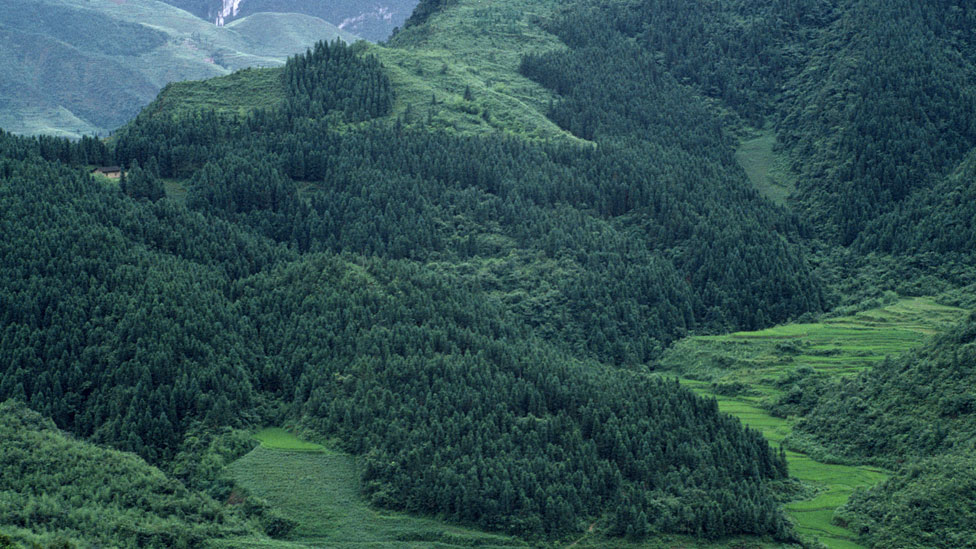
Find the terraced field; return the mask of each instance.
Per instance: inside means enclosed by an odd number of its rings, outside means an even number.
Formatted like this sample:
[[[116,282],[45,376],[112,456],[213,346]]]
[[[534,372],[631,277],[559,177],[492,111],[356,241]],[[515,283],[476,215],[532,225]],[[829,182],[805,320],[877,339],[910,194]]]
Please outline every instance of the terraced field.
[[[851,316],[828,319],[818,323],[790,324],[759,331],[689,338],[677,344],[662,360],[662,368],[679,373],[685,385],[701,394],[715,397],[721,410],[739,417],[747,425],[758,430],[776,446],[790,434],[795,418],[782,419],[771,416],[763,406],[783,392],[781,380],[804,367],[835,376],[849,376],[864,370],[884,358],[902,353],[920,344],[931,335],[964,316],[965,310],[939,305],[927,298],[913,298]],[[814,498],[790,503],[786,507],[802,534],[818,539],[830,549],[859,548],[853,533],[832,523],[833,511],[846,501],[856,487],[872,485],[886,478],[885,472],[874,467],[838,465],[818,462],[803,454],[790,451],[788,455],[791,475],[815,488],[817,492]]]

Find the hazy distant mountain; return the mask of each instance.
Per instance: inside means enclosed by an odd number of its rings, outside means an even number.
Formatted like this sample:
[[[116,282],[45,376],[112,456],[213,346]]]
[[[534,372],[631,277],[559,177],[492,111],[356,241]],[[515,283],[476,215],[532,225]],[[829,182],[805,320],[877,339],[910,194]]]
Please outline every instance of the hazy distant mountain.
[[[349,41],[357,38],[320,19],[300,14],[261,14],[258,21],[243,17],[221,28],[158,0],[33,0],[30,17],[24,17],[22,0],[0,0],[0,128],[13,132],[76,135],[108,131],[130,120],[168,82],[209,78],[250,66],[274,66],[282,64],[288,55],[302,51],[318,40],[340,37]]]
[[[190,12],[213,23],[221,25],[258,12],[300,13],[319,17],[334,24],[340,28],[372,41],[386,40],[394,28],[402,25],[418,3],[418,0],[162,0],[168,3]]]

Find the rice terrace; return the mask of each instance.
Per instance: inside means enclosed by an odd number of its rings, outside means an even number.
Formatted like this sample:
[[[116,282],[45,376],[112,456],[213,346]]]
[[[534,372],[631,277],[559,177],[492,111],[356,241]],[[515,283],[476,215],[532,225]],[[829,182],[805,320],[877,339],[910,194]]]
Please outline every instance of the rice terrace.
[[[888,356],[896,356],[917,346],[942,329],[965,316],[965,310],[941,305],[927,298],[910,298],[848,316],[829,318],[817,323],[783,325],[755,332],[741,332],[718,336],[698,336],[678,343],[662,360],[662,368],[679,373],[682,383],[700,394],[716,398],[720,409],[741,419],[744,424],[759,431],[775,446],[789,439],[796,418],[776,418],[764,407],[790,387],[782,381],[805,369],[833,376],[853,376]],[[785,507],[796,522],[800,532],[818,539],[830,549],[860,548],[853,533],[833,523],[834,511],[845,503],[855,488],[871,486],[887,478],[886,472],[875,467],[832,463],[830,459],[819,461],[799,452],[787,451],[790,474],[815,489],[815,497],[789,503]]]

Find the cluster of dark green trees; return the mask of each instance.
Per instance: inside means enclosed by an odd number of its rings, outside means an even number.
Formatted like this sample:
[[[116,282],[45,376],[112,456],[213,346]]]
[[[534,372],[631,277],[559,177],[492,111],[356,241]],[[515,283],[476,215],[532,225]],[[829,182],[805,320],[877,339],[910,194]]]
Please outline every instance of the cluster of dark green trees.
[[[842,523],[856,532],[873,547],[901,547],[913,549],[933,548],[946,549],[971,549],[976,547],[976,508],[969,503],[976,500],[976,460],[970,455],[951,454],[932,458],[908,465],[896,475],[870,490],[859,490],[852,495],[848,503],[835,514],[835,521]]]
[[[622,127],[633,130],[642,125],[646,131],[655,121],[684,114],[688,103],[698,103],[695,115],[703,113],[702,98],[719,99],[742,120],[759,128],[775,111],[775,100],[785,83],[799,70],[803,51],[810,48],[808,32],[829,22],[832,10],[823,0],[735,0],[724,2],[653,0],[630,0],[626,1],[576,2],[545,24],[572,49],[525,58],[522,69],[525,74],[558,91],[563,99],[550,113],[554,120],[579,135],[589,138],[596,133],[619,133]],[[650,109],[651,101],[664,98],[684,105],[676,112],[665,103]],[[702,125],[697,129],[713,140],[719,132]],[[709,113],[711,125],[731,122]],[[620,119],[630,119],[629,128]],[[647,136],[661,135],[648,130]]]
[[[0,221],[3,227],[0,309],[0,397],[19,400],[79,436],[138,454],[187,482],[219,494],[191,457],[207,445],[187,442],[207,431],[294,419],[364,457],[364,491],[379,505],[427,513],[532,537],[558,537],[581,529],[597,518],[608,515],[614,533],[639,537],[663,530],[712,537],[741,533],[792,537],[767,483],[786,476],[785,461],[762,438],[674,383],[658,381],[604,364],[639,365],[673,338],[697,327],[756,326],[819,307],[819,287],[792,243],[765,222],[775,219],[789,235],[795,232],[784,213],[762,205],[741,180],[698,201],[706,186],[672,177],[624,146],[597,150],[495,137],[478,139],[426,134],[370,119],[389,110],[393,95],[378,63],[336,43],[319,45],[281,71],[289,99],[281,108],[235,119],[204,112],[174,119],[142,115],[116,137],[115,160],[131,168],[118,187],[94,180],[80,167],[93,143],[59,143],[0,135]],[[739,244],[718,238],[736,223],[713,209],[737,207],[745,240],[730,265],[717,265]],[[186,203],[161,197],[161,176],[188,178]],[[353,98],[343,86],[352,81],[363,83]]]

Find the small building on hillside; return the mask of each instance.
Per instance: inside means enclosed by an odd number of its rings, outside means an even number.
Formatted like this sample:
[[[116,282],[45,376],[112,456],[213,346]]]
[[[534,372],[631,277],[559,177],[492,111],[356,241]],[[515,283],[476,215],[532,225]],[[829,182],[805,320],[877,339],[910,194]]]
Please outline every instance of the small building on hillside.
[[[91,171],[94,174],[99,174],[109,178],[115,179],[119,179],[121,177],[122,171],[121,167],[117,166],[106,166],[102,167],[98,167]]]

